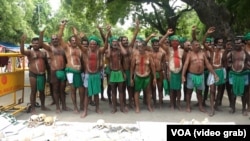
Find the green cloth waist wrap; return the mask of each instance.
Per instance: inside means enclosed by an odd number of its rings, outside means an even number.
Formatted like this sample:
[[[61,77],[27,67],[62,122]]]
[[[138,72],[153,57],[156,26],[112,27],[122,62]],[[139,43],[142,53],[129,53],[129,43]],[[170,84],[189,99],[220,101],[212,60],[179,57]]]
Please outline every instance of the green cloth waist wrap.
[[[62,81],[66,80],[66,75],[65,70],[57,70],[56,73],[56,77],[60,80]]]
[[[241,72],[229,71],[229,77],[232,78],[233,82],[231,83],[233,83],[232,86],[233,92],[235,96],[242,96],[244,95],[244,91],[245,83],[244,75],[246,75],[250,72],[248,70],[246,71]]]
[[[166,95],[170,94],[169,93],[169,83],[167,79],[164,79],[163,82],[163,86],[165,94]]]
[[[203,82],[203,75],[200,75],[192,74],[192,81],[195,87],[199,87]]]
[[[83,84],[83,83],[81,75],[81,71],[80,70],[76,70],[72,68],[68,68],[68,66],[65,70],[66,72],[73,73],[73,86],[77,88],[84,85]]]
[[[124,79],[122,71],[118,70],[120,71],[116,71],[112,70],[110,74],[110,77],[109,82],[111,83],[115,83],[118,82],[116,83],[123,82],[124,82]]]
[[[214,84],[216,85],[220,85],[225,83],[224,74],[225,76],[224,71],[223,69],[217,69],[215,70],[214,70],[218,77],[219,77],[219,81]]]
[[[40,75],[38,74],[36,75],[37,89],[39,91],[43,91],[45,88],[45,74]]]
[[[180,90],[181,88],[181,73],[177,73],[171,72],[170,75],[170,89],[175,90]]]

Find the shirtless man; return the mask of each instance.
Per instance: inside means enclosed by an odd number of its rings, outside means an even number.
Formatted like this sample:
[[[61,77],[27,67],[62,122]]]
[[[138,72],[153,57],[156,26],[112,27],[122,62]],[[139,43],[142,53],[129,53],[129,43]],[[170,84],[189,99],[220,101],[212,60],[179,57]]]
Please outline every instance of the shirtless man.
[[[49,54],[51,57],[50,65],[51,71],[51,76],[50,80],[52,84],[53,95],[54,95],[56,107],[56,112],[59,113],[61,112],[60,104],[60,100],[62,104],[62,110],[67,111],[70,109],[66,107],[65,93],[66,81],[66,77],[65,68],[67,60],[66,59],[65,53],[62,47],[61,46],[60,41],[62,34],[62,32],[57,35],[52,35],[51,40],[51,45],[46,45],[48,44],[43,43],[43,37],[45,29],[45,27],[40,33],[39,42],[42,46]]]
[[[222,57],[225,50],[223,48],[223,39],[221,38],[216,38],[215,41],[215,46],[212,48],[206,48],[206,50],[208,50],[210,52],[211,58],[210,62],[219,78],[219,81],[217,82],[215,81],[214,76],[210,73],[208,77],[207,84],[209,85],[210,89],[210,105],[211,109],[210,116],[213,116],[215,112],[215,110],[220,110],[218,109],[219,103],[219,98],[221,94],[222,96],[222,88],[226,78],[226,72],[222,62]],[[207,31],[204,38],[208,37],[207,36],[215,31],[215,27],[210,27]],[[217,96],[216,94],[217,91]],[[204,47],[206,47],[205,45]]]
[[[180,43],[179,40],[179,36],[175,35],[170,36],[169,39],[170,43],[170,47],[163,44],[164,39],[165,39],[174,32],[172,29],[168,29],[166,33],[160,41],[160,44],[163,49],[167,52],[169,52],[168,60],[168,70],[167,74],[169,79],[170,85],[170,105],[172,110],[174,110],[177,105],[177,107],[180,111],[181,109],[180,101],[181,97],[181,77],[182,63],[182,59],[184,51],[183,49],[179,48]]]
[[[105,36],[105,40],[104,47],[100,47],[101,43],[101,41],[98,37],[94,36],[91,36],[88,38],[89,44],[88,48],[81,48],[81,50],[86,57],[83,58],[85,58],[84,63],[85,61],[86,70],[86,74],[87,72],[88,76],[87,78],[86,76],[84,81],[86,81],[88,86],[87,92],[85,93],[84,100],[84,110],[81,116],[81,118],[85,118],[87,116],[88,104],[88,97],[94,96],[94,98],[96,109],[96,113],[102,113],[102,112],[99,107],[99,94],[101,91],[101,76],[100,72],[101,70],[102,56],[105,52],[108,47],[108,43],[107,39],[110,34],[110,26],[108,26],[107,29],[107,35]],[[74,35],[77,35],[77,32],[75,28],[74,31]],[[81,45],[80,43],[78,37],[77,40],[77,44]]]
[[[156,105],[156,90],[157,92],[158,90],[159,100],[159,105],[160,109],[162,108],[163,100],[163,82],[165,70],[164,68],[166,60],[166,53],[164,51],[160,51],[160,50],[159,40],[155,38],[152,39],[151,40],[151,45],[153,49],[152,56],[153,61],[155,66],[156,74],[157,86],[157,90],[156,89],[156,85],[152,87],[152,94],[154,102],[154,105]]]
[[[247,64],[247,68],[250,69],[250,32],[248,33],[244,36],[245,46],[245,50],[247,53],[247,57],[248,55],[247,60],[248,60]],[[248,90],[248,100],[247,104],[248,108],[248,112],[250,112],[250,84],[249,82],[248,88],[249,92]],[[249,79],[250,77],[250,72],[249,74]]]
[[[146,50],[145,52],[146,46],[145,42],[141,41],[143,42],[137,42],[136,46],[137,46],[139,52],[133,56],[132,60],[131,61],[130,75],[131,85],[134,86],[135,90],[134,96],[135,104],[135,112],[138,113],[140,112],[139,101],[139,95],[141,90],[145,90],[146,97],[147,101],[147,107],[150,112],[154,111],[153,110],[151,104],[151,98],[152,100],[151,91],[152,93],[150,82],[151,72],[153,75],[153,83],[154,87],[156,85],[156,81],[155,68],[154,63],[150,55]]]
[[[247,57],[246,51],[243,49],[244,43],[243,45],[242,39],[238,38],[240,39],[235,39],[233,50],[227,55],[229,59],[227,60],[232,60],[232,63],[231,70],[229,73],[229,82],[232,86],[231,105],[231,113],[235,113],[235,109],[236,99],[237,96],[241,96],[242,104],[242,112],[243,116],[247,116],[248,115],[247,113],[246,106],[248,99],[248,94],[247,87],[249,82],[248,81],[248,71],[246,71]]]
[[[41,110],[51,110],[46,107],[45,106],[45,92],[44,94],[45,86],[45,78],[46,64],[45,66],[46,53],[39,50],[40,46],[39,45],[39,38],[33,38],[32,41],[31,40],[33,50],[25,50],[24,47],[24,42],[26,41],[27,37],[24,33],[21,38],[20,49],[21,54],[27,56],[29,63],[29,77],[31,88],[30,100],[31,108],[31,113],[34,114],[36,113],[35,108],[36,98],[36,94],[38,90],[39,92],[39,96],[41,103]]]
[[[84,92],[82,76],[81,76],[83,72],[82,71],[82,53],[80,48],[79,48],[81,45],[78,46],[77,41],[76,41],[78,37],[75,34],[69,38],[69,42],[65,42],[61,39],[60,38],[62,48],[65,50],[65,53],[67,60],[66,68],[65,69],[68,82],[70,84],[71,90],[71,96],[74,107],[74,111],[75,113],[79,113],[79,110],[77,105],[76,92],[77,88],[79,91],[80,103],[80,107],[83,107],[83,96]],[[59,31],[60,35],[63,33],[65,26],[67,22],[62,22]],[[73,28],[73,32],[75,33],[75,28]]]
[[[132,109],[134,106],[134,87],[131,86],[130,81],[130,69],[131,59],[133,51],[133,48],[135,43],[136,37],[140,29],[139,26],[139,22],[137,19],[136,24],[136,28],[134,32],[133,36],[130,42],[130,44],[127,37],[126,36],[122,36],[119,38],[122,45],[125,49],[127,53],[125,54],[127,55],[123,55],[122,64],[124,71],[126,75],[125,81],[124,84],[124,92],[126,95],[126,90],[128,91],[129,101],[129,105]]]
[[[193,90],[193,88],[196,88],[196,92],[199,105],[199,110],[202,112],[206,112],[202,104],[202,92],[205,88],[204,74],[205,64],[207,68],[214,76],[217,81],[218,77],[215,73],[211,65],[208,61],[205,54],[201,49],[200,47],[200,43],[198,41],[194,40],[193,42],[192,40],[192,51],[190,51],[187,55],[184,66],[183,65],[182,76],[182,82],[188,81],[187,82],[186,110],[187,112],[191,112],[191,107],[190,105],[191,101],[191,97]],[[187,73],[187,77],[186,75]]]
[[[125,80],[124,78],[124,74],[122,66],[122,55],[126,55],[126,51],[123,47],[121,43],[122,42],[118,42],[118,38],[114,37],[111,37],[109,42],[110,46],[110,49],[107,55],[108,58],[109,56],[109,64],[111,72],[110,71],[110,76],[109,81],[111,86],[112,94],[112,113],[118,112],[117,111],[117,90],[118,88],[119,95],[120,107],[120,111],[125,113],[127,110],[125,107],[124,93],[123,88],[123,84]]]

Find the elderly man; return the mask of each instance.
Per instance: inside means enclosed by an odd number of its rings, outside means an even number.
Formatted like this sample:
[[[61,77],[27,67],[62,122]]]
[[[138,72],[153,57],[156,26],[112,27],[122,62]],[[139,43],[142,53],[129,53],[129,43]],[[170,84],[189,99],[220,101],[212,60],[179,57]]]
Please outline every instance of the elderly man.
[[[186,110],[187,112],[191,112],[191,106],[190,106],[192,91],[193,93],[193,88],[196,88],[196,92],[199,105],[199,108],[201,112],[205,112],[207,111],[203,108],[202,101],[202,92],[205,88],[204,74],[205,64],[207,68],[214,76],[216,81],[218,81],[218,77],[215,73],[211,65],[207,59],[205,53],[201,50],[200,45],[201,44],[197,41],[195,40],[193,41],[192,42],[192,51],[190,51],[187,55],[183,68],[182,73],[182,82],[183,82],[187,81],[187,85],[186,102]],[[186,75],[187,72],[187,77]]]

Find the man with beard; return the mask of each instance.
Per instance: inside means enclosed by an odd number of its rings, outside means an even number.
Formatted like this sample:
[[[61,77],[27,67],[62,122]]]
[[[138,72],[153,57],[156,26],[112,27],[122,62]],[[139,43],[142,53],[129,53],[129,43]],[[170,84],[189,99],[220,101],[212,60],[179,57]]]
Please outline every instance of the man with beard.
[[[61,112],[60,104],[59,104],[61,100],[62,106],[62,110],[67,111],[70,109],[66,107],[65,97],[66,77],[65,68],[67,60],[66,59],[65,53],[60,43],[60,41],[62,38],[62,32],[59,31],[58,35],[52,35],[51,40],[51,44],[49,45],[43,43],[43,37],[45,29],[45,28],[41,30],[39,40],[39,44],[41,44],[44,49],[49,53],[51,59],[50,63],[51,75],[50,80],[52,84],[53,95],[54,95],[56,107],[56,112],[59,113]],[[63,19],[62,24],[63,24],[67,21],[65,21]],[[60,29],[60,31],[63,27],[61,24]]]
[[[248,115],[247,113],[246,106],[248,98],[248,94],[247,87],[249,82],[248,81],[248,72],[250,72],[246,70],[247,59],[247,55],[245,50],[243,48],[244,45],[241,38],[236,38],[234,43],[233,50],[226,56],[228,56],[228,60],[232,60],[231,71],[230,69],[229,76],[229,82],[232,86],[231,103],[231,108],[230,112],[233,113],[235,113],[235,109],[236,99],[237,96],[241,96],[242,104],[242,112],[243,116],[247,116]]]
[[[219,110],[218,105],[219,107],[219,99],[222,94],[222,91],[223,85],[225,82],[226,76],[226,72],[222,62],[222,57],[225,50],[224,51],[223,44],[223,39],[221,38],[216,38],[215,41],[215,46],[212,48],[205,48],[210,52],[211,58],[210,62],[219,78],[219,80],[220,81],[216,82],[214,77],[210,72],[209,74],[207,82],[210,88],[210,104],[211,110],[209,115],[212,116],[215,114],[215,110]],[[215,31],[215,27],[210,27],[207,31],[204,38],[208,37],[207,36]],[[217,91],[217,96],[216,94]],[[205,45],[204,47],[206,47]]]
[[[125,113],[126,112],[128,111],[125,104],[124,95],[125,94],[123,90],[123,83],[125,79],[124,78],[122,64],[121,65],[122,59],[122,55],[126,55],[126,50],[125,50],[120,42],[118,42],[118,38],[114,37],[112,37],[109,39],[110,49],[107,54],[107,56],[109,59],[110,74],[109,81],[111,86],[112,94],[112,113],[118,112],[117,111],[117,88],[119,93],[120,111]]]
[[[105,37],[105,40],[104,47],[100,47],[101,43],[101,41],[98,37],[94,36],[92,36],[88,37],[89,46],[86,48],[80,48],[84,56],[86,56],[84,59],[86,70],[86,74],[88,74],[88,77],[85,77],[83,81],[87,83],[87,91],[88,92],[84,93],[84,110],[81,116],[81,118],[85,118],[87,116],[88,104],[88,97],[90,97],[94,96],[94,100],[96,109],[95,112],[101,114],[102,112],[99,107],[99,93],[101,93],[101,75],[100,73],[102,65],[102,56],[105,52],[108,47],[108,38],[110,35],[110,26],[108,26],[107,29],[107,33]],[[81,45],[81,44],[78,38],[76,38],[76,42],[80,47]],[[77,35],[77,31],[74,27],[74,34],[75,36]]]
[[[134,106],[134,88],[130,83],[130,67],[132,55],[133,49],[136,39],[136,37],[140,29],[139,28],[139,20],[137,20],[136,23],[136,28],[135,30],[132,38],[130,44],[129,43],[128,38],[125,36],[121,36],[119,39],[122,45],[125,49],[127,53],[126,54],[122,56],[122,66],[125,73],[125,79],[124,86],[123,90],[125,94],[124,95],[124,99],[126,102],[126,90],[127,90],[129,98],[129,105],[132,109]]]
[[[74,35],[70,37],[68,42],[64,42],[61,38],[61,45],[65,52],[65,53],[67,60],[66,68],[65,69],[68,82],[70,85],[71,96],[74,107],[74,111],[75,113],[79,113],[79,110],[77,105],[76,92],[77,88],[79,91],[80,103],[80,107],[83,107],[83,96],[84,92],[82,76],[82,53],[80,47],[81,46],[80,44],[78,48],[77,41],[78,35],[75,34],[75,28],[73,28],[73,31]],[[62,22],[61,26],[59,31],[60,35],[63,34],[64,29],[67,22]]]
[[[153,49],[152,54],[152,58],[155,66],[156,76],[157,83],[153,86],[152,87],[152,95],[154,103],[155,106],[156,104],[156,90],[158,92],[159,98],[159,106],[161,110],[163,103],[163,81],[164,77],[165,69],[164,70],[166,59],[166,53],[164,51],[160,51],[160,47],[159,40],[155,38],[154,38],[152,39],[151,40],[151,45]],[[157,90],[156,89],[156,85],[157,85]]]

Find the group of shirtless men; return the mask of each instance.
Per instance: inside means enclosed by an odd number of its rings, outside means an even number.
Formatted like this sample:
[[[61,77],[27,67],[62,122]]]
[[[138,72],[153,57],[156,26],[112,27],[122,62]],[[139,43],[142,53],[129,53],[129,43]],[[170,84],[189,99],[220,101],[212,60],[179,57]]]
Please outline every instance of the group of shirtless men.
[[[204,107],[209,91],[210,95],[210,104],[211,110],[208,115],[213,116],[220,105],[225,87],[228,94],[231,110],[230,112],[235,113],[235,101],[237,96],[242,96],[242,114],[246,116],[249,109],[249,89],[248,76],[249,78],[250,33],[245,35],[243,43],[243,38],[237,38],[233,41],[227,40],[224,48],[224,43],[223,38],[212,38],[208,36],[215,31],[215,27],[210,27],[207,31],[202,42],[203,48],[196,38],[196,27],[192,27],[192,41],[185,40],[182,37],[175,35],[173,29],[167,29],[166,34],[160,37],[156,37],[156,34],[152,34],[144,40],[136,35],[140,32],[139,21],[136,21],[136,27],[132,38],[130,42],[126,36],[117,37],[112,35],[110,25],[106,29],[106,35],[104,35],[103,28],[97,26],[105,46],[101,47],[101,40],[95,36],[86,37],[83,33],[79,34],[75,27],[72,27],[73,36],[71,36],[67,42],[62,39],[65,26],[67,25],[67,21],[63,20],[60,25],[58,34],[51,36],[51,42],[48,44],[43,42],[43,36],[45,28],[41,29],[39,38],[33,38],[31,42],[33,50],[24,49],[24,44],[27,37],[25,34],[21,37],[21,45],[20,50],[23,55],[27,56],[29,63],[29,76],[31,88],[30,102],[31,104],[31,112],[35,114],[36,94],[38,90],[41,103],[41,110],[49,110],[45,105],[45,96],[44,92],[45,80],[45,72],[49,73],[49,80],[52,85],[52,91],[57,113],[69,110],[65,101],[65,93],[66,81],[70,86],[70,92],[75,112],[79,112],[76,95],[78,89],[80,101],[80,109],[84,111],[81,115],[82,118],[86,116],[89,102],[89,97],[93,96],[97,113],[102,113],[99,107],[99,94],[101,91],[101,71],[104,67],[107,75],[108,85],[111,90],[111,95],[108,95],[112,109],[112,113],[117,112],[117,90],[119,93],[119,104],[121,112],[128,112],[126,101],[126,92],[128,92],[128,106],[135,109],[135,112],[140,112],[140,106],[139,97],[142,90],[144,95],[144,101],[149,111],[153,111],[152,105],[162,107],[164,93],[170,95],[170,106],[173,111],[176,108],[181,109],[181,91],[183,87],[186,104],[186,111],[191,113],[191,97],[193,90],[196,90],[199,108],[200,112],[206,112]],[[151,42],[151,46],[147,46],[148,42]],[[47,60],[49,65],[45,66]],[[41,50],[42,47],[46,52]],[[46,56],[50,57],[49,61]]]

